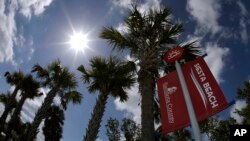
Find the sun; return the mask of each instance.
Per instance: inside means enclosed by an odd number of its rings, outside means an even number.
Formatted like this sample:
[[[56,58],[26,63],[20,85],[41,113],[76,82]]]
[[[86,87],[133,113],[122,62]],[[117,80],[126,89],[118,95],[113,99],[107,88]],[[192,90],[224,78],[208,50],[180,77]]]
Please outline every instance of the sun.
[[[84,49],[88,47],[88,43],[89,41],[87,35],[88,34],[84,34],[81,32],[77,32],[79,33],[74,33],[74,34],[70,36],[70,42],[69,40],[70,47],[76,51],[76,52],[80,51],[84,51]]]

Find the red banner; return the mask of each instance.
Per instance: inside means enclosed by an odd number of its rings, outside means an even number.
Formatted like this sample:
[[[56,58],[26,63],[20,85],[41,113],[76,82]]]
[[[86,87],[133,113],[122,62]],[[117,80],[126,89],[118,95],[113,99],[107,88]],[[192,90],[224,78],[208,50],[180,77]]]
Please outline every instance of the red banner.
[[[182,69],[187,85],[197,119],[199,121],[203,120],[223,110],[229,106],[220,88],[208,67],[202,57],[199,58],[184,65],[183,65]],[[190,122],[185,102],[184,98],[176,70],[158,80],[157,83],[158,90],[160,102],[162,122],[163,127],[162,132],[163,134],[171,132],[190,125]]]

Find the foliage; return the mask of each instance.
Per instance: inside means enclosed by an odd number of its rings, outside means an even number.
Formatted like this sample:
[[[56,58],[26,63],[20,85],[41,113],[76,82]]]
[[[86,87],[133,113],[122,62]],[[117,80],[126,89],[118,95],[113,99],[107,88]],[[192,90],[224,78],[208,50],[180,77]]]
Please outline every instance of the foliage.
[[[245,100],[247,105],[245,106],[247,107],[245,107],[240,110],[237,110],[236,108],[236,113],[238,113],[243,119],[243,124],[250,124],[250,83],[249,81],[244,83],[244,88],[242,89],[238,88],[237,90],[237,94],[236,98],[240,100]]]
[[[105,124],[106,129],[106,133],[109,139],[109,141],[120,141],[120,136],[121,138],[119,127],[119,121],[116,119],[114,119],[110,117],[108,120],[106,126]]]
[[[135,81],[134,72],[134,66],[132,62],[128,62],[122,61],[115,57],[110,57],[106,59],[106,58],[95,57],[90,60],[90,69],[86,70],[84,66],[82,65],[78,67],[78,69],[82,74],[82,81],[89,84],[88,89],[89,92],[92,92],[99,91],[100,93],[93,110],[92,116],[89,122],[84,139],[86,141],[91,141],[96,140],[99,129],[101,125],[101,120],[104,113],[108,97],[110,95],[116,98],[119,98],[121,102],[127,101],[128,97],[128,96],[125,89],[129,89],[133,85]]]
[[[244,82],[244,88],[242,89],[238,88],[237,90],[237,94],[236,98],[242,100],[246,100],[247,103],[250,103],[250,82],[248,81],[249,82]]]
[[[109,141],[119,141],[121,137],[121,134],[124,135],[126,141],[141,141],[141,126],[135,123],[136,122],[130,119],[126,118],[125,117],[122,121],[121,126],[118,125],[120,125],[118,120],[117,119],[109,118],[108,122],[107,120],[106,128],[107,132],[106,133],[109,138]],[[120,126],[120,130],[119,128]]]
[[[111,95],[115,97],[119,97],[122,102],[127,100],[127,95],[125,91],[126,88],[130,88],[134,83],[135,82],[134,73],[134,67],[132,63],[130,62],[124,62],[120,60],[116,57],[110,57],[106,59],[104,58],[97,57],[93,57],[90,61],[91,70],[86,70],[83,65],[79,66],[78,69],[83,75],[82,74],[82,79],[84,83],[89,83],[88,90],[92,93],[96,91],[107,92],[111,94]]]
[[[126,141],[139,141],[143,140],[141,138],[141,127],[135,123],[136,122],[130,119],[126,118],[122,120],[121,131],[123,131]]]
[[[42,95],[39,91],[40,85],[36,80],[34,80],[33,76],[29,74],[25,75],[22,81],[22,83],[20,87],[20,89],[21,95],[20,93],[21,98],[18,102],[12,115],[8,123],[8,128],[6,130],[6,135],[9,137],[13,136],[10,134],[17,128],[15,128],[16,126],[20,121],[19,117],[23,106],[25,101],[29,98],[30,99],[34,99],[32,98],[38,97]]]

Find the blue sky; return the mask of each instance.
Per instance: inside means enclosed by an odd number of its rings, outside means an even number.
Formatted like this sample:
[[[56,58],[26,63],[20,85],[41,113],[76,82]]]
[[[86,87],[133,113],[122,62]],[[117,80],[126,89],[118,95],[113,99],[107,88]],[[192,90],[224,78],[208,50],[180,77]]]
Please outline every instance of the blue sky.
[[[60,59],[63,65],[69,67],[79,78],[80,74],[75,69],[81,64],[88,66],[88,60],[94,56],[107,56],[115,53],[110,50],[107,42],[98,38],[99,33],[103,26],[112,26],[120,30],[125,29],[123,19],[134,0],[108,0],[106,1],[76,0],[1,0],[0,2],[0,88],[0,92],[5,92],[13,88],[7,85],[3,76],[5,71],[10,71],[21,70],[28,73],[34,64],[38,63],[43,66],[58,58]],[[249,27],[250,23],[249,7],[250,2],[246,0],[189,0],[185,1],[157,0],[136,0],[140,11],[145,12],[151,7],[158,9],[162,4],[171,8],[173,15],[173,20],[182,22],[185,30],[178,40],[182,42],[198,39],[200,45],[208,55],[205,59],[220,85],[228,101],[231,101],[234,97],[236,92],[236,88],[243,86],[243,81],[250,80],[250,65],[249,61],[250,51],[249,45],[250,31]],[[88,123],[97,94],[88,94],[86,87],[79,79],[79,91],[83,94],[84,98],[81,105],[70,105],[66,113],[66,118],[64,128],[63,141],[82,140]],[[138,92],[137,86],[128,91],[130,98],[128,102],[120,104],[119,100],[110,98],[107,106],[98,140],[106,141],[105,128],[106,120],[111,116],[120,119],[123,117],[129,117],[140,123],[140,107],[138,106],[140,99]],[[81,32],[88,36],[88,46],[78,53],[70,47],[69,41],[71,35],[75,32]],[[43,98],[39,98],[34,101],[27,101],[22,112],[22,117],[24,121],[31,121],[37,108],[40,105]],[[236,105],[221,113],[222,117],[235,116],[232,111],[236,107],[243,107],[245,103],[237,100]],[[39,140],[44,140],[41,132],[38,136]],[[4,106],[0,105],[1,112]],[[237,118],[240,123],[240,117]]]

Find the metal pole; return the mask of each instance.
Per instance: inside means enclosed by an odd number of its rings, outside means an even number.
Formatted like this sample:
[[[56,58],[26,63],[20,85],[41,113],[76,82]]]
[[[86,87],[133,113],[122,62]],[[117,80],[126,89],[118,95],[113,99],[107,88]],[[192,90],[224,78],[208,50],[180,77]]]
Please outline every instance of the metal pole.
[[[186,83],[181,67],[178,61],[175,61],[175,66],[177,71],[178,77],[180,81],[184,97],[188,112],[191,123],[191,126],[193,129],[195,140],[196,141],[201,141],[201,138],[200,131],[196,116],[194,110],[189,94]]]

